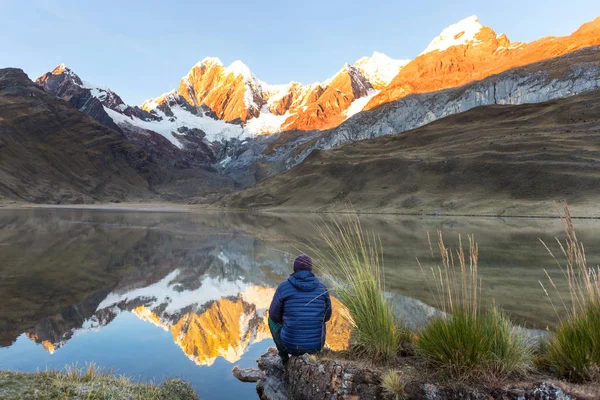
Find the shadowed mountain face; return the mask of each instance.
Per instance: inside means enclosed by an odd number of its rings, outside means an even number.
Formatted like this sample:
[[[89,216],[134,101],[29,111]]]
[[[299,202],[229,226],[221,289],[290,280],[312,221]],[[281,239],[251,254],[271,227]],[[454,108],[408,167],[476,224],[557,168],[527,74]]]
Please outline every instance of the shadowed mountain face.
[[[30,81],[22,71],[17,69],[1,69],[0,77],[0,196],[24,201],[49,203],[102,201],[117,200],[127,198],[144,198],[150,195],[148,180],[156,173],[147,154],[128,143],[120,133],[101,124],[77,110],[69,104],[47,93]]]
[[[213,150],[204,140],[204,134],[196,132],[182,132],[181,137],[186,146],[180,149],[170,143],[160,135],[151,132],[110,129],[112,120],[105,121],[107,104],[119,109],[124,107],[118,95],[107,90],[102,96],[105,105],[89,93],[93,90],[79,86],[82,80],[66,68],[44,77],[43,84],[64,97],[64,101],[43,90],[18,69],[1,69],[0,75],[0,198],[37,203],[86,203],[99,201],[146,200],[159,197],[168,200],[189,199],[231,189],[235,182],[209,167],[214,157]],[[130,108],[124,108],[125,112],[136,112]]]
[[[517,106],[490,106],[478,108],[442,119],[413,131],[344,145],[329,151],[316,151],[298,166],[281,175],[264,181],[253,187],[227,197],[223,204],[232,207],[319,210],[342,210],[349,200],[360,211],[474,213],[525,215],[553,214],[552,201],[565,199],[586,214],[595,213],[594,205],[600,190],[600,91],[596,90],[568,98],[541,103]]]

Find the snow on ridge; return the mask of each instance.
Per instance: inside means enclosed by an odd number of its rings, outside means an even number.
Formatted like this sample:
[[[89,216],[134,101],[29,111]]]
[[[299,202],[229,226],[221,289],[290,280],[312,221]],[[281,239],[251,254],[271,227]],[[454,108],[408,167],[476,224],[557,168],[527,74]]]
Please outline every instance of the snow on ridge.
[[[236,76],[241,76],[248,80],[256,80],[256,79],[248,66],[241,61],[240,60],[236,60],[228,66],[225,70],[225,74],[232,74]]]
[[[400,59],[400,60],[393,59],[381,52],[374,51],[371,57],[363,57],[356,61],[353,66],[361,71],[371,83],[379,83],[387,86],[403,67],[408,64],[411,60]]]
[[[206,57],[202,60],[195,64],[195,67],[198,67],[203,65],[212,64],[223,66],[223,64],[219,58],[217,57],[213,57],[207,56],[209,57]]]
[[[134,289],[128,292],[122,293],[111,293],[97,306],[97,311],[115,306],[120,303],[140,299],[145,299],[149,302],[145,306],[151,309],[163,305],[165,307],[163,311],[168,314],[174,314],[191,305],[200,306],[224,297],[236,296],[248,289],[251,285],[239,279],[231,281],[221,278],[204,277],[201,281],[198,289],[181,291],[176,290],[178,283],[176,280],[181,272],[177,269],[170,273],[161,280],[149,286]]]
[[[148,99],[149,100],[144,101],[140,107],[142,109],[148,111],[156,109],[161,103],[161,101],[175,99],[178,95],[175,89],[171,91],[162,94],[157,97]]]
[[[379,93],[379,91],[370,88],[367,95],[357,99],[355,99],[344,113],[347,119],[360,112],[361,112],[366,105],[373,97]]]
[[[462,45],[471,42],[475,42],[475,36],[483,27],[480,23],[477,16],[473,15],[445,28],[438,37],[434,38],[427,48],[420,55],[435,51],[442,51],[454,46]]]
[[[195,115],[177,105],[170,107],[174,117],[169,117],[156,108],[155,112],[163,119],[159,121],[146,121],[133,117],[129,117],[106,107],[105,110],[117,125],[124,126],[131,125],[143,129],[153,131],[163,136],[178,148],[182,148],[183,144],[179,140],[173,133],[177,133],[178,129],[183,127],[192,128],[197,128],[206,133],[206,139],[211,142],[231,139],[234,138],[240,139],[253,136],[253,134],[239,125],[233,124],[203,115]]]
[[[266,105],[261,108],[259,116],[248,120],[245,127],[249,132],[256,135],[259,134],[267,134],[281,132],[283,125],[290,115],[289,111],[282,115],[276,115],[270,112],[267,105]]]

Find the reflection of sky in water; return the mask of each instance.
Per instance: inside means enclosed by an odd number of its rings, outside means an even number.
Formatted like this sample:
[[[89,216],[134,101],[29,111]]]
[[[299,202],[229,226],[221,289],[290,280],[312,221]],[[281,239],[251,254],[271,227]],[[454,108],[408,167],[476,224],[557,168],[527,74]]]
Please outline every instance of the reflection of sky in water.
[[[232,364],[219,357],[211,367],[199,367],[190,360],[174,342],[171,333],[139,319],[132,313],[123,313],[108,325],[97,331],[86,331],[72,338],[68,343],[53,354],[47,353],[43,348],[23,335],[9,348],[0,348],[0,369],[11,369],[25,371],[43,370],[47,368],[61,370],[66,365],[76,363],[81,367],[91,360],[101,366],[146,381],[161,381],[166,378],[177,377],[190,381],[194,386],[201,399],[219,399],[246,398],[254,394],[254,385],[238,382],[231,374]],[[272,344],[266,340],[252,346],[236,364],[242,367],[255,366],[255,360]]]
[[[65,365],[90,362],[142,380],[160,381],[170,377],[179,377],[191,381],[202,399],[254,397],[254,385],[240,383],[231,376],[231,367],[255,367],[255,360],[272,344],[266,322],[266,312],[276,285],[289,275],[292,258],[300,243],[314,240],[316,216],[261,216],[226,214],[150,213],[68,210],[0,210],[0,269],[3,279],[0,283],[0,347],[0,369],[31,371],[48,368],[63,369]],[[541,237],[550,245],[553,236],[560,234],[560,223],[550,220],[454,219],[368,216],[363,218],[363,225],[381,236],[385,256],[387,289],[405,296],[394,295],[392,303],[405,320],[417,325],[425,323],[424,315],[434,315],[434,310],[414,298],[433,304],[423,275],[414,259],[417,255],[428,269],[427,233],[443,228],[447,245],[454,247],[457,233],[473,233],[480,246],[480,274],[487,299],[493,298],[517,320],[535,328],[543,328],[555,320],[554,312],[539,286],[538,280],[545,280],[544,267],[556,278],[556,266],[536,238]],[[594,240],[598,221],[577,221],[578,235],[586,246],[589,261],[596,264],[600,251]],[[333,348],[342,348],[347,341],[347,326],[338,313],[329,325],[328,342]],[[339,306],[334,298],[334,312]]]

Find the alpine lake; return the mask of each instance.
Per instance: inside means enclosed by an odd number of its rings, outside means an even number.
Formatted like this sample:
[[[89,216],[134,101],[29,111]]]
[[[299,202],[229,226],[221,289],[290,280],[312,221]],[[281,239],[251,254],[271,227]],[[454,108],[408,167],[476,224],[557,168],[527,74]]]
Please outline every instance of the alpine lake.
[[[201,399],[254,398],[254,385],[238,382],[231,374],[232,366],[255,367],[255,360],[272,344],[265,317],[276,286],[289,275],[294,257],[311,246],[320,246],[316,225],[330,223],[331,216],[311,214],[208,213],[181,211],[46,208],[0,209],[0,370],[37,371],[48,369],[63,370],[68,364],[83,367],[88,363],[144,381],[160,382],[175,376],[191,382]],[[381,238],[385,264],[385,288],[404,311],[407,322],[416,325],[437,305],[432,290],[430,266],[436,268],[428,240],[428,231],[436,254],[437,231],[443,232],[446,246],[456,248],[461,234],[464,247],[468,246],[467,235],[472,234],[479,247],[479,275],[482,280],[481,294],[485,302],[495,302],[517,323],[531,329],[551,329],[560,319],[539,282],[550,288],[546,271],[561,291],[567,287],[559,266],[539,239],[545,242],[561,263],[565,261],[554,238],[564,239],[560,219],[498,218],[360,215],[361,225]],[[600,264],[599,220],[575,220],[578,238],[584,243],[589,265]],[[328,326],[327,346],[341,350],[348,344],[349,324],[335,309],[339,304],[334,300],[334,315]]]

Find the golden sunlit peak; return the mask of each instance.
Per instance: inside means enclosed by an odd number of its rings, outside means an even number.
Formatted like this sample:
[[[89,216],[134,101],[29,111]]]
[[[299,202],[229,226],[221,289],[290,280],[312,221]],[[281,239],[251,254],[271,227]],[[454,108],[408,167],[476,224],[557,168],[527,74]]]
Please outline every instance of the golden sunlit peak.
[[[153,324],[158,327],[162,328],[163,330],[168,331],[170,327],[167,323],[163,323],[160,316],[156,315],[153,311],[148,308],[144,306],[139,306],[132,310],[132,313],[142,320],[149,322]]]
[[[71,70],[63,63],[60,64],[60,65],[55,68],[52,72],[53,75],[59,75],[66,72],[68,72]]]
[[[46,351],[51,354],[54,354],[56,348],[53,343],[47,340],[43,340],[41,344]]]
[[[42,345],[42,346],[48,353],[53,354],[57,348],[55,344],[48,340],[44,340],[40,342],[40,340],[38,336],[34,333],[30,332],[24,334],[31,340]]]

